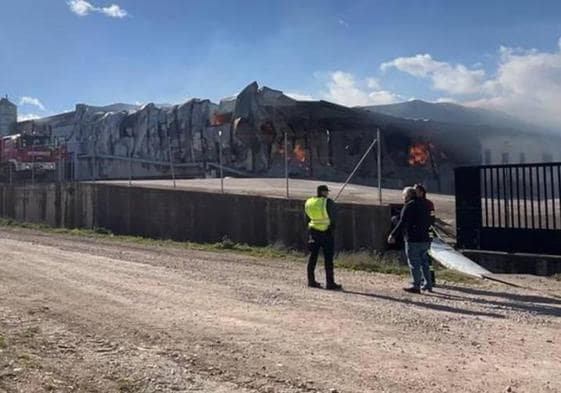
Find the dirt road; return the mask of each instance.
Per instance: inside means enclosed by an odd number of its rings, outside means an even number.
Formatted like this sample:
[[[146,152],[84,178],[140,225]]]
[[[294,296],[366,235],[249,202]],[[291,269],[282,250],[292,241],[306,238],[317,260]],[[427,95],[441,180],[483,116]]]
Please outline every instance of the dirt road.
[[[348,292],[340,293],[305,288],[302,263],[129,244],[21,230],[0,230],[0,392],[153,392],[157,391],[254,392],[561,392],[561,298],[493,284],[477,286],[448,285],[432,295],[409,295],[399,290],[404,283],[399,277],[344,271],[337,274]],[[558,282],[542,279],[531,282],[559,295]]]

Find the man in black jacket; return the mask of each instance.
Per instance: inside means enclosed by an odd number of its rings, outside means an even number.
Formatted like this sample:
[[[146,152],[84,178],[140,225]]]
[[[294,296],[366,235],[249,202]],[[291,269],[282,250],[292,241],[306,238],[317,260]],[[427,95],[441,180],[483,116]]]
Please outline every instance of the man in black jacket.
[[[431,226],[429,230],[430,238],[431,236],[431,241],[436,236],[434,230],[436,220],[435,213],[435,208],[434,204],[431,200],[427,198],[427,192],[425,187],[421,184],[415,184],[414,187],[418,198],[423,201],[426,205],[430,215],[431,221]],[[431,276],[432,284],[434,287],[436,284],[436,280],[434,267],[431,258],[429,258],[429,268]]]
[[[430,245],[430,238],[429,231],[431,224],[431,219],[429,210],[425,202],[417,198],[416,190],[412,187],[406,187],[403,192],[403,196],[405,204],[401,212],[399,222],[388,237],[388,243],[392,244],[395,243],[395,235],[401,230],[405,241],[405,250],[413,281],[413,287],[403,289],[411,293],[421,293],[421,278],[426,282],[422,289],[432,292],[432,282],[429,267],[429,259],[428,252]]]

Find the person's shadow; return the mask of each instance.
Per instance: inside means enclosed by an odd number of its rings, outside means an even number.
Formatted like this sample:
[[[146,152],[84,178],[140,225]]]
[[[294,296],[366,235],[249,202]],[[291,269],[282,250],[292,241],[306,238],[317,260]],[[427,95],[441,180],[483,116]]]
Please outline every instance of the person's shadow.
[[[378,299],[397,302],[414,306],[421,307],[438,311],[455,313],[474,316],[481,316],[495,318],[505,318],[503,315],[495,313],[489,312],[469,310],[439,304],[429,303],[421,301],[403,298],[391,297],[391,296],[369,293],[347,290],[343,290],[344,293],[361,296],[369,297],[374,299]]]
[[[453,301],[466,301],[493,309],[511,310],[525,312],[529,312],[535,315],[540,315],[557,317],[561,317],[561,300],[550,297],[531,295],[525,295],[512,293],[487,290],[477,288],[447,285],[441,285],[437,288],[446,290],[448,292],[455,292],[460,294],[445,293],[437,290],[430,296]],[[468,315],[486,316],[497,318],[505,318],[505,316],[497,313],[485,311],[466,310],[466,309],[405,298],[398,298],[385,295],[345,290],[346,293],[397,302],[430,309]],[[491,298],[501,298],[505,300],[489,299]]]
[[[501,292],[488,290],[484,290],[479,288],[466,287],[449,285],[441,285],[438,287],[447,290],[460,292],[473,295],[485,296],[500,297],[510,300],[520,302],[528,302],[535,303],[550,304],[561,305],[561,298],[558,298],[553,295],[550,297],[531,295],[524,295],[506,292]]]
[[[439,287],[451,292],[458,292],[467,296],[461,296],[448,294],[444,295],[451,298],[455,298],[479,304],[516,310],[530,312],[534,314],[550,316],[561,317],[561,300],[553,297],[520,294],[498,291],[486,290],[478,288],[445,285]],[[502,298],[503,300],[489,299],[490,298]]]

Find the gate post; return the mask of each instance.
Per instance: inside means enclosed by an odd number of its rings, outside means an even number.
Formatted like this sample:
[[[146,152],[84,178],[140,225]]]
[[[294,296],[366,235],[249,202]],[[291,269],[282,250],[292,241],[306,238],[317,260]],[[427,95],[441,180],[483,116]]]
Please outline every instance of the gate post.
[[[455,173],[455,189],[456,211],[457,245],[460,249],[480,249],[480,233],[482,225],[481,183],[481,167],[461,167],[454,169]]]

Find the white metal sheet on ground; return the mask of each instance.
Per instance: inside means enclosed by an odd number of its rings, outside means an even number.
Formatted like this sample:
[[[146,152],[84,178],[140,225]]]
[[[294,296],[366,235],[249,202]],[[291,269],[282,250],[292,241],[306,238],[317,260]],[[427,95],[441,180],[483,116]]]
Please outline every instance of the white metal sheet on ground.
[[[435,237],[432,242],[429,254],[433,259],[448,268],[456,270],[465,274],[481,278],[490,274],[490,272],[457,251],[452,247],[443,241]]]

